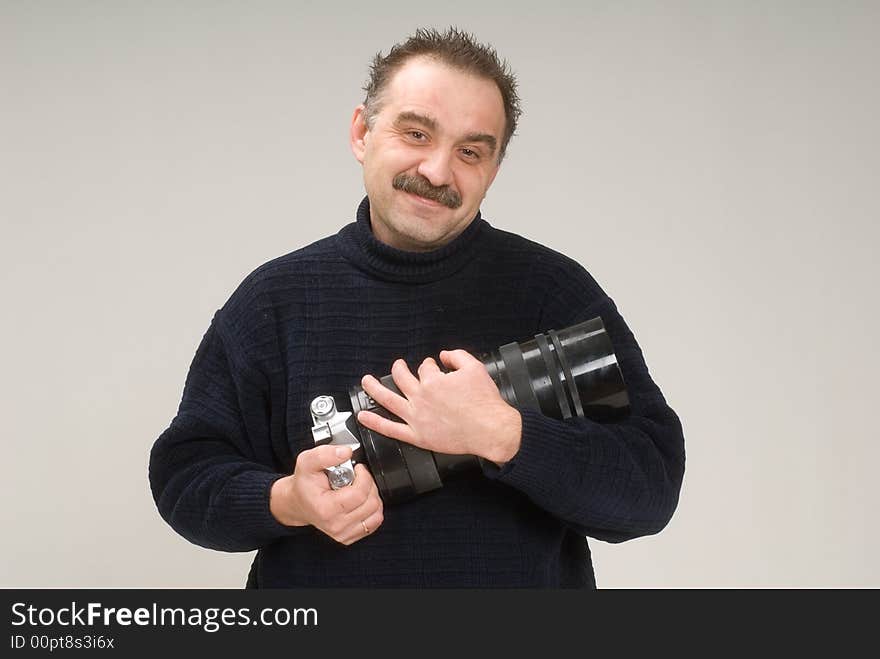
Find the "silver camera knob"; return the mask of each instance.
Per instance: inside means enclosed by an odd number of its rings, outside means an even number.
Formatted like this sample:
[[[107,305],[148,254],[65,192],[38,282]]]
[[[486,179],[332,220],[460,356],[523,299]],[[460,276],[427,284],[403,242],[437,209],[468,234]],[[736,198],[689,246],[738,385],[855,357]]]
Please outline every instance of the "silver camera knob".
[[[330,485],[332,489],[338,489],[350,485],[354,481],[355,473],[351,460],[341,464],[331,467],[325,469]]]
[[[332,416],[336,411],[335,400],[330,396],[319,396],[311,401],[310,408],[313,418],[323,419]]]

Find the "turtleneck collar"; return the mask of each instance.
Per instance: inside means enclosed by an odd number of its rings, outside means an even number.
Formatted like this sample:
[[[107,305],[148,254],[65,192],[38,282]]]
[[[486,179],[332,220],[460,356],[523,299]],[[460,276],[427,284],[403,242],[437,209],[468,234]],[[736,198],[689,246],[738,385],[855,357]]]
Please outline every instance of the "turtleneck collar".
[[[411,252],[398,249],[376,240],[371,227],[369,199],[365,197],[358,207],[356,221],[343,227],[338,234],[340,248],[344,256],[358,268],[378,278],[385,280],[412,283],[424,283],[441,280],[459,270],[478,254],[481,239],[485,234],[484,227],[488,226],[479,213],[463,232],[450,242],[438,249],[426,252]]]

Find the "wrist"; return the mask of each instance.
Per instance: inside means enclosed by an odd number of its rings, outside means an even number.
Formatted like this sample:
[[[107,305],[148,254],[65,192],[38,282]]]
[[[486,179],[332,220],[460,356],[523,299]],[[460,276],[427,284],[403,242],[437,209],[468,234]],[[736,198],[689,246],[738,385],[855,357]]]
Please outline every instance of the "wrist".
[[[505,403],[503,410],[495,417],[497,424],[493,428],[496,441],[492,442],[489,451],[482,457],[493,462],[500,467],[511,460],[518,452],[521,444],[522,432],[522,417],[517,409]]]
[[[270,511],[274,518],[280,523],[286,526],[304,526],[307,524],[296,515],[295,510],[293,491],[293,480],[294,476],[290,475],[276,480],[272,485],[270,489],[270,498],[269,505]]]

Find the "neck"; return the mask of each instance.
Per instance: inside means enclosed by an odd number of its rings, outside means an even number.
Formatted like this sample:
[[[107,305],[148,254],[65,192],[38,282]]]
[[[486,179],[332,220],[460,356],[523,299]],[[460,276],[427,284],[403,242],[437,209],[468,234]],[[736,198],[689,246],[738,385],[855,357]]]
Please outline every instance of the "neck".
[[[340,246],[344,256],[360,269],[380,278],[388,280],[415,283],[439,280],[460,269],[476,255],[487,223],[482,220],[479,213],[460,233],[444,244],[435,248],[408,249],[399,247],[393,241],[373,232],[376,223],[372,221],[368,198],[364,198],[358,209],[356,222],[345,227],[339,232]]]

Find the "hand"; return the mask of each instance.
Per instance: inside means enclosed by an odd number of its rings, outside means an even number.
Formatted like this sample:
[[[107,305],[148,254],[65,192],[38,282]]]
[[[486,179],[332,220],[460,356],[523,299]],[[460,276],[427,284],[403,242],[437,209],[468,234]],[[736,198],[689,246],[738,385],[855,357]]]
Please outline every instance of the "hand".
[[[395,361],[390,372],[403,397],[392,391],[371,375],[363,376],[362,383],[364,390],[380,405],[401,419],[403,423],[392,421],[372,412],[363,411],[358,414],[358,422],[370,429],[392,438],[439,453],[476,455],[500,464],[510,460],[518,451],[521,439],[522,421],[519,412],[502,399],[497,387],[480,361],[464,350],[440,352],[440,360],[451,372],[443,373],[433,358],[425,359],[419,367],[417,379],[402,359]]]
[[[355,478],[352,484],[337,490],[331,489],[324,469],[341,463],[350,458],[353,452],[350,447],[323,445],[302,452],[298,455],[293,475],[278,480],[273,484],[270,494],[270,511],[279,522],[288,526],[299,526],[312,525],[338,542],[348,546],[375,531],[383,523],[383,504],[372,476],[363,464],[355,465]]]

